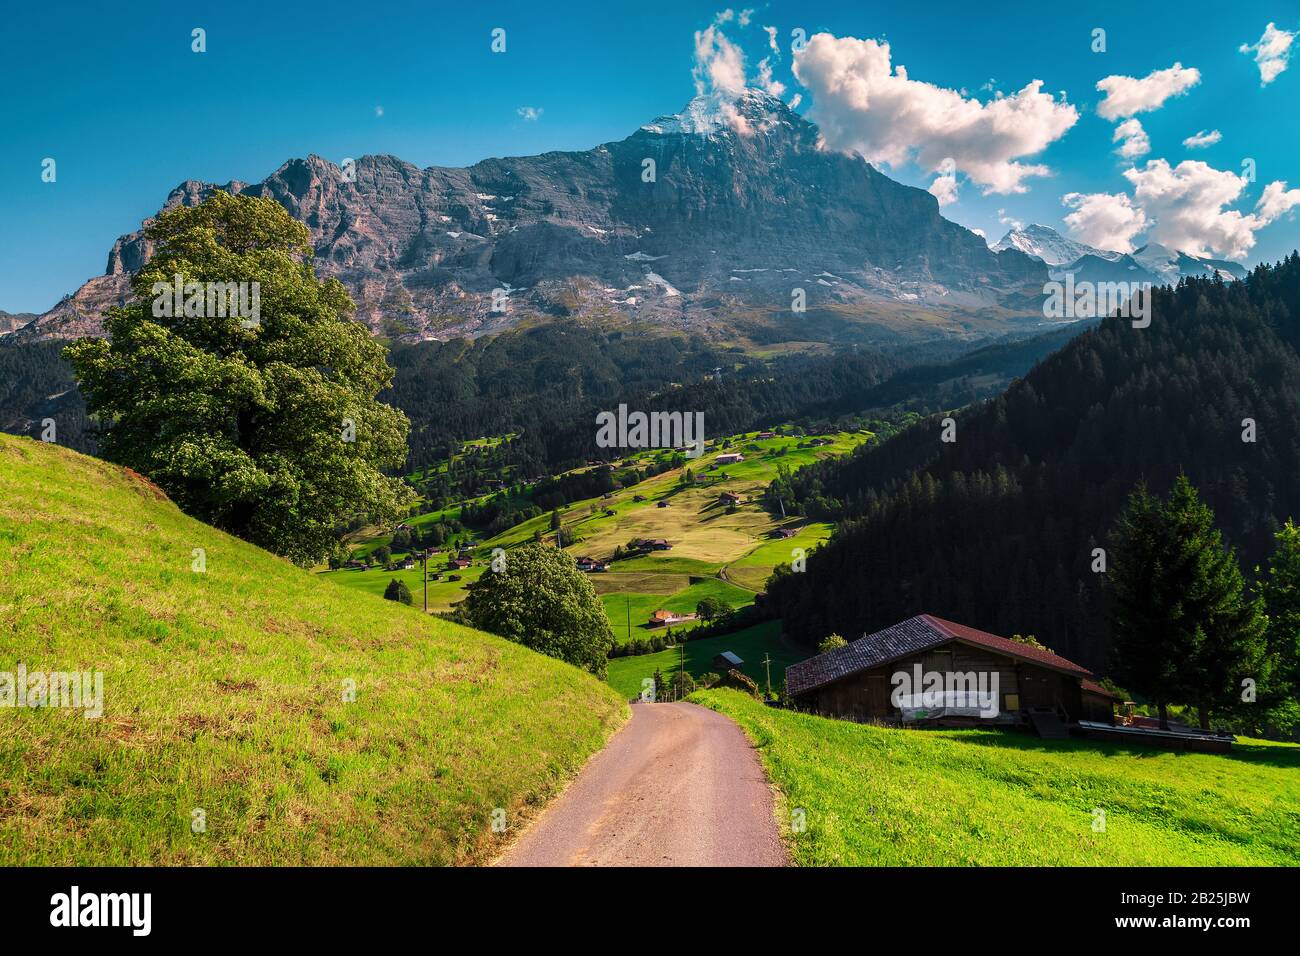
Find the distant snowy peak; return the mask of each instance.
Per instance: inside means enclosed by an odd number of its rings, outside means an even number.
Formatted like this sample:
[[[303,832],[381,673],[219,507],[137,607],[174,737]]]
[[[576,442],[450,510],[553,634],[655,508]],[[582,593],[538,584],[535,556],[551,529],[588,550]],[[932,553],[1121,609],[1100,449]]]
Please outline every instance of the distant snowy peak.
[[[1234,262],[1200,257],[1177,251],[1156,243],[1150,243],[1133,253],[1134,260],[1169,284],[1175,284],[1179,278],[1186,276],[1209,276],[1218,275],[1226,280],[1242,280],[1248,274],[1243,266]]]
[[[1245,279],[1247,270],[1238,263],[1201,257],[1171,249],[1157,243],[1150,243],[1130,254],[1100,249],[1066,238],[1050,227],[1035,223],[1023,229],[1012,229],[990,249],[994,251],[1016,249],[1045,263],[1055,278],[1073,272],[1076,281],[1086,277],[1094,281],[1118,281],[1122,279],[1165,285],[1175,285],[1181,277],[1218,275],[1226,281]]]
[[[1111,261],[1120,258],[1120,253],[1103,250],[1066,238],[1050,227],[1039,224],[1032,224],[1022,229],[1012,229],[990,248],[995,252],[1010,249],[1016,249],[1053,267],[1075,262],[1085,256],[1092,256]]]

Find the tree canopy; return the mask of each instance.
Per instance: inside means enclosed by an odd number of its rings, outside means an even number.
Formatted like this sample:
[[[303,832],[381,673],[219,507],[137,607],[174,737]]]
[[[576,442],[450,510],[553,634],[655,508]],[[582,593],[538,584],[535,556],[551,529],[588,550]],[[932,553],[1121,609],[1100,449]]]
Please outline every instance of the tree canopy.
[[[315,276],[308,230],[273,200],[216,192],[200,205],[166,210],[145,231],[156,253],[132,280],[135,302],[110,312],[106,327],[110,339],[82,339],[66,349],[91,412],[107,422],[100,455],[149,476],[187,513],[300,563],[316,562],[333,548],[336,526],[357,515],[376,521],[395,519],[410,502],[409,489],[384,473],[405,463],[408,422],[402,413],[374,399],[393,379],[382,345],[348,317],[355,307],[340,282]],[[257,317],[215,306],[210,284],[246,283],[259,292]],[[161,310],[156,303],[179,285],[185,298]]]
[[[489,570],[470,586],[459,611],[467,623],[575,665],[603,678],[613,637],[603,606],[587,576],[578,570],[572,557],[560,550],[532,543],[516,547],[506,554],[501,571]]]

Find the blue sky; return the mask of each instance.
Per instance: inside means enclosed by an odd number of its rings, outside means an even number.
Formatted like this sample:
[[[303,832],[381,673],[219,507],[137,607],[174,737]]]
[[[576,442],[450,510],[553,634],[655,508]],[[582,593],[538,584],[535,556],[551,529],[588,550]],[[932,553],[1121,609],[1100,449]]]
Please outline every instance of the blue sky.
[[[955,144],[955,198],[942,213],[996,240],[1011,222],[1044,222],[1066,232],[1065,215],[1086,210],[1077,239],[1107,234],[1107,216],[1140,213],[1149,230],[1118,229],[1138,244],[1157,228],[1227,247],[1249,236],[1248,262],[1275,259],[1299,245],[1300,156],[1300,58],[1265,84],[1255,54],[1238,48],[1259,41],[1270,21],[1281,31],[1300,31],[1299,2],[1137,4],[1043,5],[772,2],[719,18],[724,5],[662,1],[606,3],[387,4],[139,3],[101,7],[55,3],[10,5],[0,51],[0,310],[41,312],[103,269],[114,238],[137,227],[183,179],[258,181],[288,158],[314,153],[333,159],[388,152],[421,166],[468,164],[489,156],[584,148],[629,135],[639,124],[682,107],[696,92],[696,33],[712,27],[744,56],[746,79],[755,85],[764,57],[788,102],[800,94],[799,113],[839,116],[849,148],[875,148],[904,158],[881,169],[901,181],[924,187],[935,181],[934,154]],[[908,82],[887,81],[872,103],[892,99],[899,123],[876,105],[857,111],[830,91],[858,39],[889,43],[892,68],[905,67]],[[997,141],[997,118],[982,112],[998,93],[1012,97],[1034,79],[1044,83],[1031,123],[1062,121],[1067,103],[1077,113],[1067,129],[1030,154]],[[1134,117],[1102,118],[1096,84],[1108,75],[1143,80],[1176,64],[1198,71],[1196,83]],[[816,49],[823,70],[792,75],[791,30],[828,35]],[[953,129],[951,117],[913,122],[916,110],[954,97],[968,99],[969,128]],[[1138,119],[1150,150],[1128,160],[1116,154],[1115,129],[1128,118]],[[987,192],[1009,163],[1047,167],[1048,174],[1022,177],[1023,192]],[[1205,198],[1252,159],[1257,176],[1224,205]],[[1139,182],[1154,195],[1173,182],[1187,198],[1138,200]],[[1128,179],[1124,170],[1167,162],[1169,174]],[[1182,145],[1187,136],[1218,131],[1219,141],[1199,150]],[[191,29],[206,29],[207,53],[191,52]],[[491,53],[491,30],[506,29],[506,53]],[[42,160],[57,160],[57,181],[41,182]],[[1273,181],[1271,213],[1264,217],[1255,207]],[[1091,50],[1096,27],[1106,30],[1106,52]],[[1066,208],[1063,195],[1107,197]],[[776,27],[779,53],[771,52],[765,26]],[[531,121],[518,114],[523,106],[541,110]]]

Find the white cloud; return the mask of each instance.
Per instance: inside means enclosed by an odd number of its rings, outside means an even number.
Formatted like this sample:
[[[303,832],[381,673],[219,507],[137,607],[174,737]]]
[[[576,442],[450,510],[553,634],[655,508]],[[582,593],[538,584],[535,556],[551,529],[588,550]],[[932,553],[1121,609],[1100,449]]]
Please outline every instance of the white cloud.
[[[936,177],[928,187],[928,191],[937,198],[940,207],[945,206],[957,201],[959,197],[958,192],[958,184],[955,174],[945,174]]]
[[[802,93],[796,93],[789,102],[788,105],[791,110],[797,109],[802,102]]]
[[[1194,68],[1184,68],[1177,61],[1171,68],[1155,71],[1142,79],[1121,75],[1106,76],[1096,84],[1096,89],[1106,95],[1098,106],[1098,113],[1103,119],[1114,120],[1157,109],[1170,98],[1184,93],[1200,82],[1200,72]]]
[[[1259,217],[1266,223],[1270,223],[1300,204],[1300,188],[1287,190],[1285,181],[1273,181],[1266,186],[1260,199],[1256,205],[1256,211]]]
[[[1134,251],[1134,238],[1147,227],[1148,222],[1142,209],[1136,207],[1126,194],[1095,193],[1083,194],[1075,192],[1062,196],[1062,203],[1074,211],[1063,217],[1070,233],[1078,240],[1105,250],[1127,253]]]
[[[775,97],[781,97],[785,91],[785,85],[773,77],[771,64],[769,58],[765,58],[759,62],[757,80],[760,87],[765,91]]]
[[[774,26],[763,26],[762,28],[766,33],[768,37],[768,43],[770,48],[773,53],[779,55],[780,51],[777,39],[777,28]]]
[[[1135,159],[1150,152],[1150,139],[1137,118],[1131,118],[1116,126],[1112,139],[1113,142],[1121,142],[1120,147],[1115,151],[1124,159]]]
[[[1185,160],[1174,167],[1161,158],[1148,161],[1143,169],[1131,168],[1123,174],[1134,186],[1134,198],[1154,223],[1150,238],[1170,247],[1197,255],[1212,253],[1234,258],[1243,256],[1255,244],[1254,232],[1266,223],[1253,216],[1224,208],[1239,198],[1248,180],[1230,171],[1218,170],[1201,161]]]
[[[1005,209],[998,209],[997,212],[999,223],[1012,229],[1018,231],[1023,229],[1023,222],[1007,215]]]
[[[1265,187],[1251,214],[1228,208],[1240,199],[1249,180],[1230,171],[1216,169],[1201,161],[1185,160],[1173,167],[1164,159],[1151,159],[1142,168],[1132,167],[1122,173],[1132,185],[1133,193],[1066,194],[1061,201],[1074,210],[1064,219],[1072,235],[1089,244],[1120,252],[1132,252],[1136,236],[1147,231],[1147,239],[1193,255],[1241,259],[1256,243],[1256,232],[1300,205],[1300,188],[1288,190],[1285,181],[1273,181]]]
[[[697,94],[716,91],[735,96],[742,92],[745,87],[745,62],[743,52],[719,30],[715,24],[695,33],[695,65],[693,73]]]
[[[1269,22],[1257,44],[1242,44],[1238,51],[1245,54],[1253,53],[1260,72],[1261,86],[1269,84],[1287,69],[1291,48],[1297,33],[1278,29],[1273,22]]]
[[[382,117],[384,114],[384,107],[381,105],[376,105],[374,109],[376,117]]]
[[[1042,82],[1035,79],[1018,92],[986,103],[963,97],[956,91],[909,78],[904,66],[893,67],[888,42],[818,33],[794,59],[795,76],[814,96],[810,117],[819,125],[825,147],[859,153],[870,161],[896,167],[911,160],[928,173],[938,171],[948,158],[986,193],[1025,193],[1025,179],[1051,173],[1045,165],[1021,163],[1020,159],[1038,154],[1077,123],[1078,110],[1041,91]]]
[[[1182,141],[1182,145],[1186,148],[1190,149],[1205,148],[1221,141],[1222,135],[1220,131],[1216,129],[1208,132],[1204,130],[1199,131],[1195,134],[1186,138]]]
[[[542,108],[527,106],[521,106],[516,110],[517,114],[526,121],[534,121],[538,120],[544,111]]]

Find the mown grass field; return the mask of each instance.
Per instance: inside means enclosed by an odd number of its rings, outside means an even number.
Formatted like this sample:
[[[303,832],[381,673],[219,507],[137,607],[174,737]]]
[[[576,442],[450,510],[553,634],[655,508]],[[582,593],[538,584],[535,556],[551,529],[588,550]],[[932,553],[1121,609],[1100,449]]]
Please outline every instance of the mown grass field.
[[[783,795],[776,814],[797,865],[1038,865],[1175,866],[1300,865],[1300,746],[1242,739],[1229,755],[1182,753],[1077,740],[1045,741],[1029,735],[993,730],[928,731],[872,727],[769,708],[733,690],[697,692],[691,699],[734,718],[754,742],[771,779]],[[792,833],[794,810],[802,810],[806,830]],[[1093,830],[1098,810],[1104,811],[1104,833]]]
[[[96,720],[65,708],[0,708],[0,865],[293,864],[452,864],[484,861],[496,851],[490,814],[501,807],[514,828],[563,785],[626,717],[629,709],[608,684],[516,645],[332,583],[184,516],[149,483],[106,463],[24,438],[0,435],[0,671],[102,671],[105,713]],[[194,571],[195,549],[202,549],[207,570]],[[205,831],[192,832],[196,809],[205,816]]]
[[[742,658],[744,665],[741,670],[756,682],[762,691],[766,685],[766,670],[762,662],[765,655],[770,655],[773,692],[779,691],[788,666],[809,656],[781,640],[781,621],[770,621],[728,635],[685,642],[686,671],[696,679],[707,672],[720,672],[711,662],[721,651],[732,651]],[[652,676],[657,668],[666,676],[679,670],[682,652],[679,646],[658,653],[610,659],[607,680],[622,698],[631,699],[641,693],[643,679]]]
[[[654,610],[692,611],[707,590],[688,578],[718,578],[717,594],[736,608],[750,603],[777,564],[791,561],[794,548],[810,549],[830,536],[832,525],[823,522],[780,521],[762,508],[759,498],[782,464],[793,470],[821,458],[846,454],[869,438],[866,432],[831,435],[832,444],[800,448],[809,439],[787,435],[758,440],[753,433],[731,437],[729,448],[716,447],[686,465],[699,482],[684,488],[679,483],[685,469],[673,469],[617,492],[610,498],[592,498],[572,503],[561,512],[563,540],[570,555],[606,559],[633,538],[664,538],[673,548],[617,561],[609,574],[592,574],[618,641],[628,640],[627,612],[630,599],[633,613],[633,637],[647,635],[644,625]],[[457,584],[444,581],[430,585],[430,610],[445,611],[464,598],[464,585],[478,576],[495,547],[509,549],[540,536],[554,542],[550,513],[522,522],[474,548],[478,565]],[[323,572],[338,584],[381,595],[391,577],[400,577],[419,597],[420,573],[370,571]],[[386,533],[354,544],[358,553],[368,553],[391,539]],[[731,513],[717,501],[723,490],[741,495],[744,502]],[[714,468],[718,455],[739,451],[747,460]],[[798,528],[795,537],[780,540],[771,534],[782,525]],[[654,458],[664,452],[652,449],[627,456],[628,461]],[[429,515],[409,521],[417,527],[439,516]]]

